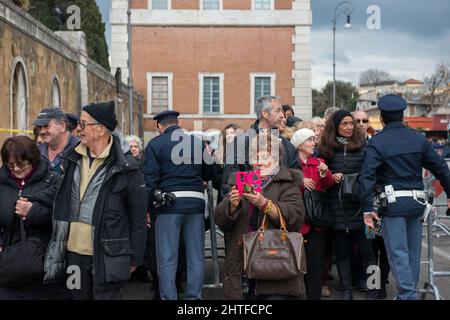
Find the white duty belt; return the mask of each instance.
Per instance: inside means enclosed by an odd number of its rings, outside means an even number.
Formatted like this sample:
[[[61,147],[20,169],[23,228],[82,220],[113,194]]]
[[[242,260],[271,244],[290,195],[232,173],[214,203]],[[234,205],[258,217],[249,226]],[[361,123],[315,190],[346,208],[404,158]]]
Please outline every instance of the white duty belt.
[[[427,199],[427,195],[425,191],[421,190],[401,190],[397,191],[394,191],[394,194],[396,198],[399,197],[411,197],[415,200],[422,204],[426,204],[428,202]],[[422,200],[424,201],[419,201]]]
[[[200,192],[192,191],[176,191],[174,192],[170,192],[172,193],[178,198],[196,198],[200,199],[205,200],[205,197],[204,193]]]

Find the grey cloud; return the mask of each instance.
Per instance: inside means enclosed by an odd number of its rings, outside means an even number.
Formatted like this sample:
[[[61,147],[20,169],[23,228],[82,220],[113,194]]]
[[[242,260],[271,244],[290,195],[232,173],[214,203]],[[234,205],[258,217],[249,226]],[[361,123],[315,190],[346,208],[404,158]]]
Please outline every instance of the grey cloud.
[[[336,47],[337,57],[344,55],[346,59],[336,61],[337,66],[336,75],[337,79],[351,81],[356,84],[360,73],[368,68],[376,68],[388,71],[398,80],[405,80],[409,78],[416,78],[420,80],[423,76],[432,72],[436,63],[442,60],[450,61],[450,30],[443,33],[442,38],[430,38],[425,40],[417,41],[417,37],[406,33],[377,31],[369,32],[362,30],[348,30],[345,35],[338,38]],[[332,78],[332,32],[328,30],[317,30],[312,33],[311,51],[313,59],[312,66],[313,88],[319,88]]]
[[[418,37],[424,38],[429,37],[440,37],[446,30],[450,30],[450,1],[446,0],[431,0],[427,1],[419,0],[353,0],[354,12],[352,15],[352,21],[355,26],[366,26],[366,22],[369,15],[366,12],[368,5],[378,5],[381,10],[381,17],[382,29],[390,31],[400,31],[406,33],[413,34]],[[332,28],[332,22],[334,10],[340,0],[311,0],[311,4],[313,12],[313,29],[319,29]],[[338,23],[344,25],[345,21],[345,17],[340,15]]]

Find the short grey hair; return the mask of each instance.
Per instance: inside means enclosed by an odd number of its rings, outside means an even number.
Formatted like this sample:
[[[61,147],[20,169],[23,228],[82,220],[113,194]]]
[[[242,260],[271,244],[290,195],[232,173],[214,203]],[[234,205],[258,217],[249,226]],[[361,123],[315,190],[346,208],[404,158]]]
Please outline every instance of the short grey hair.
[[[330,107],[326,109],[324,113],[324,118],[328,118],[332,114],[337,111],[341,109],[338,107]]]
[[[138,144],[139,150],[142,150],[143,146],[142,142],[140,138],[134,135],[129,135],[125,138],[128,143],[132,142],[130,141],[134,141]]]
[[[66,128],[66,132],[69,131],[69,122],[67,118],[68,117],[62,116],[60,117],[55,118],[51,119],[53,120],[58,124],[65,123]]]
[[[315,118],[314,116],[311,120],[312,123],[317,124],[318,122],[322,123],[325,121],[321,118],[316,116]]]
[[[275,100],[276,101],[280,101],[281,103],[281,97],[277,96],[263,96],[258,99],[255,107],[255,111],[257,116],[257,119],[262,119],[262,113],[265,112],[270,112],[271,108],[271,102]]]

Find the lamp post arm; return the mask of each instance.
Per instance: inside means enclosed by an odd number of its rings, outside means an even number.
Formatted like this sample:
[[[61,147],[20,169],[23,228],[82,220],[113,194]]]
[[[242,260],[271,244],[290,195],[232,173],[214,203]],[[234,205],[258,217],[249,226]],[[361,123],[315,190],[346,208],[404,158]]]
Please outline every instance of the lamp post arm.
[[[337,18],[343,13],[347,15],[349,15],[353,13],[353,4],[349,1],[343,1],[337,5],[334,12],[334,17],[333,21],[336,22]],[[339,9],[347,4],[347,6],[343,10],[339,12]]]
[[[347,15],[349,15],[353,13],[353,4],[349,1],[342,1],[336,6],[332,22],[333,22],[333,107],[337,106],[336,105],[336,76],[335,78],[336,71],[335,52],[336,46],[335,41],[336,43],[336,22],[338,17],[343,13]],[[343,11],[339,11],[340,8],[346,6]]]

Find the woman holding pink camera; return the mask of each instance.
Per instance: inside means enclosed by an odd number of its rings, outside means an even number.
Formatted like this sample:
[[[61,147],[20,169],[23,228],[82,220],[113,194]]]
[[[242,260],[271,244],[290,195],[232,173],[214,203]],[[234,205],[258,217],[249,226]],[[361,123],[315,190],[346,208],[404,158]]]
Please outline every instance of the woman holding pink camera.
[[[302,183],[301,171],[286,168],[281,166],[283,153],[283,146],[277,137],[267,133],[262,133],[250,142],[250,151],[253,170],[260,170],[261,192],[247,193],[240,194],[237,187],[233,186],[229,194],[216,208],[215,212],[216,224],[223,230],[232,234],[225,261],[224,294],[226,299],[268,300],[297,299],[304,296],[304,286],[302,276],[286,280],[259,280],[247,279],[243,272],[243,248],[241,239],[242,235],[257,230],[266,214],[269,222],[269,229],[279,228],[279,214],[284,217],[288,231],[299,231],[304,219],[304,207],[298,186]]]

